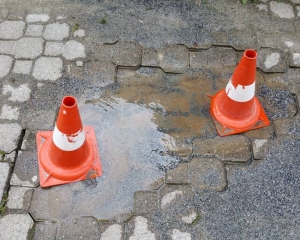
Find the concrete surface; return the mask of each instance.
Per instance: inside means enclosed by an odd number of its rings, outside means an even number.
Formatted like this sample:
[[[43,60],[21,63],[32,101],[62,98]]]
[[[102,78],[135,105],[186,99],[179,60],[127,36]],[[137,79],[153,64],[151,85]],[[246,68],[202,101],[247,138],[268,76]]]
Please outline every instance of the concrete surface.
[[[0,0],[0,75],[1,83],[0,146],[1,164],[0,193],[2,200],[0,206],[0,235],[3,239],[168,239],[297,239],[299,235],[299,130],[299,104],[300,4],[298,0],[280,2],[265,0],[243,5],[237,0],[222,1],[212,0],[149,1],[67,0]],[[62,97],[70,94],[77,98],[83,125],[92,125],[95,129],[104,174],[99,178],[48,188],[40,188],[35,135],[38,130],[53,130]],[[225,87],[244,51],[249,48],[257,50],[256,94],[271,121],[271,126],[230,137],[218,137],[208,111],[209,105],[205,96]]]

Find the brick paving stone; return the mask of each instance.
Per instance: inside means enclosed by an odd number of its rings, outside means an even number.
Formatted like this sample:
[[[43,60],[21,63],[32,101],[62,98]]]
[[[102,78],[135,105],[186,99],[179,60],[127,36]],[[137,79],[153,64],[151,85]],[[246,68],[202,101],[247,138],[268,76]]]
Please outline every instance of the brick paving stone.
[[[59,42],[46,42],[45,49],[45,50],[44,54],[48,56],[58,56],[62,54],[62,51],[64,44]]]
[[[252,146],[253,158],[257,160],[261,160],[265,158],[267,153],[267,144],[268,140],[266,139],[254,139],[252,142]]]
[[[85,31],[82,29],[81,29],[74,31],[73,37],[74,36],[75,37],[79,37],[80,38],[85,36]]]
[[[20,134],[22,129],[20,125],[16,123],[3,123],[5,124],[0,124],[0,137],[1,135],[0,142],[0,150],[5,152],[8,153],[14,150],[17,146]]]
[[[30,73],[33,62],[34,61],[28,60],[16,60],[14,65],[13,72],[13,73],[22,74],[28,74]]]
[[[195,187],[196,191],[206,189],[218,191],[222,191],[227,185],[227,180],[226,176],[225,167],[223,163],[219,160],[214,158],[194,158],[189,164],[189,173],[191,184]]]
[[[112,224],[107,227],[102,231],[100,240],[120,240],[124,239],[123,236],[123,230],[121,225],[117,224]]]
[[[188,163],[180,163],[176,168],[168,170],[166,172],[165,180],[167,184],[185,184],[189,183],[188,168]]]
[[[128,240],[139,240],[143,239],[152,240],[158,240],[157,235],[150,229],[149,228],[148,223],[149,223],[148,219],[141,216],[137,216],[129,222],[131,230],[129,234]]]
[[[278,119],[274,121],[276,136],[299,136],[300,134],[299,130],[300,126],[300,121],[299,117],[295,117],[293,118],[288,118]]]
[[[158,53],[158,50],[157,50],[153,48],[143,48],[142,55],[142,61],[141,65],[144,66],[159,66],[160,61]]]
[[[187,48],[185,46],[181,45],[176,45],[172,46],[168,46],[160,50],[159,54],[160,66],[165,72],[180,73],[182,73],[186,71],[189,67],[189,52]]]
[[[102,87],[115,83],[116,79],[116,68],[114,64],[108,62],[96,61],[90,61],[86,63],[86,77],[87,81],[93,85],[98,87]]]
[[[30,97],[31,90],[28,86],[28,84],[22,84],[18,86],[14,87],[8,84],[5,84],[3,87],[3,91],[1,92],[5,95],[9,95],[8,100],[13,101],[19,102],[23,102],[27,101]]]
[[[66,219],[67,217],[71,215],[72,207],[73,191],[72,193],[71,185],[63,185],[59,187],[60,191],[57,191],[57,188],[53,188],[43,189],[39,187],[34,189],[34,191],[30,207],[29,212],[35,221],[39,221],[50,220],[57,221],[62,219]]]
[[[142,48],[138,43],[132,42],[118,41],[114,46],[114,50],[112,58],[112,60],[116,65],[121,66],[132,67],[136,67],[140,65],[141,64],[142,54]]]
[[[31,229],[32,228],[34,223],[30,216],[27,214],[10,214],[0,218],[0,239],[5,240],[10,240],[14,239],[23,240],[27,240],[28,234]]]
[[[25,37],[20,39],[16,42],[16,43],[14,51],[14,54],[17,59],[22,58],[30,59],[34,59],[42,54],[43,48],[43,44],[44,40],[41,38],[31,38]]]
[[[217,137],[213,139],[208,139],[204,140],[200,139],[195,139],[193,145],[194,143],[194,150],[193,152],[195,156],[202,157],[215,157],[219,159],[224,162],[235,162],[246,163],[251,157],[251,153],[250,144],[248,140],[243,136],[229,136],[225,138]]]
[[[0,24],[0,39],[10,39],[15,40],[13,39],[18,39],[21,37],[22,37],[25,26],[25,23],[22,21],[5,21],[1,23]]]
[[[282,3],[274,1],[271,1],[270,4],[270,11],[281,18],[283,18],[290,19],[295,17],[294,15],[293,8],[290,4]]]
[[[57,223],[54,223],[47,221],[43,222],[37,222],[35,225],[35,231],[32,240],[42,240],[40,239],[47,240],[51,240],[55,239],[57,231]]]
[[[48,22],[48,20],[51,18],[46,14],[30,14],[26,16],[26,20],[28,23],[43,22],[43,23]]]
[[[4,55],[0,55],[0,67],[1,65],[0,72],[0,78],[1,78],[7,75],[9,72],[12,65],[13,60],[12,57]]]
[[[12,185],[27,187],[35,187],[39,185],[39,178],[38,167],[37,152],[35,151],[19,151],[10,183]]]
[[[43,31],[44,27],[43,25],[28,25],[28,27],[27,27],[25,35],[27,36],[40,37],[43,35]]]
[[[140,215],[148,213],[154,211],[157,207],[157,202],[158,196],[156,191],[138,191],[134,193],[134,204],[133,211],[135,215]]]
[[[29,210],[30,202],[32,197],[33,191],[33,189],[31,188],[23,187],[19,187],[11,186],[9,191],[9,195],[7,205],[8,209],[20,210],[27,211]]]
[[[44,38],[47,40],[52,40],[59,41],[63,40],[68,37],[69,37],[69,25],[65,23],[54,23],[46,25],[44,33]]]
[[[8,178],[10,168],[8,163],[2,162],[0,162],[0,173],[1,171],[0,180],[0,198],[1,200],[4,192],[4,189],[6,186]]]
[[[57,233],[57,237],[56,238],[57,240],[62,239],[83,239],[98,240],[100,236],[100,232],[99,225],[96,218],[91,217],[82,217],[78,218],[70,218],[66,219],[61,223]]]
[[[0,41],[0,54],[12,54],[13,52],[14,47],[15,45],[15,41]]]
[[[286,72],[288,68],[288,62],[286,54],[281,50],[279,49],[263,48],[258,51],[258,55],[257,64],[260,69],[265,72]]]
[[[49,80],[54,81],[61,77],[62,71],[63,63],[61,59],[57,57],[41,57],[36,60],[33,70],[32,74],[35,79],[40,80]]]
[[[66,42],[63,47],[62,51],[62,55],[68,60],[74,60],[78,58],[82,58],[86,57],[84,45],[74,40],[69,40],[71,41]]]

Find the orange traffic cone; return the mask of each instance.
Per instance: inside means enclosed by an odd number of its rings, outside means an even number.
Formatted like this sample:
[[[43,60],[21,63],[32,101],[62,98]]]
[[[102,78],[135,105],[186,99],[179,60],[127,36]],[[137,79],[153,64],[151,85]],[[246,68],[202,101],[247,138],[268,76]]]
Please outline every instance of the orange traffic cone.
[[[256,59],[257,55],[256,51],[250,49],[245,51],[243,56],[235,70],[232,77],[225,88],[212,97],[210,108],[210,113],[214,121],[217,131],[220,136],[224,136],[244,132],[250,130],[268,126],[270,123],[263,109],[255,95],[256,64]]]
[[[36,138],[38,154],[39,168],[40,184],[42,187],[46,187],[68,183],[88,179],[95,178],[102,175],[102,169],[94,129],[90,126],[83,127],[79,113],[76,99],[70,95],[63,98],[61,106],[54,131],[44,131],[36,133]]]

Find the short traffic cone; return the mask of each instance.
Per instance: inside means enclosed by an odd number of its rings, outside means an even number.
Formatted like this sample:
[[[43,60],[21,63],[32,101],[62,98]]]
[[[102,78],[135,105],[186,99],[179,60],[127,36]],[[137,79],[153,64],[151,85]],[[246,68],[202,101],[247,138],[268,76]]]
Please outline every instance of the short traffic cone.
[[[214,121],[217,131],[220,136],[232,135],[250,130],[268,126],[270,123],[259,101],[255,95],[256,64],[256,59],[257,55],[256,51],[250,49],[245,51],[243,56],[235,70],[225,89],[218,92],[215,96],[211,97],[210,112]]]
[[[67,96],[63,98],[61,106],[54,131],[41,131],[36,134],[36,138],[38,154],[40,184],[42,187],[46,187],[68,183],[88,179],[95,178],[102,175],[102,169],[97,144],[95,133],[93,127],[89,126],[83,127],[75,98],[71,96]]]

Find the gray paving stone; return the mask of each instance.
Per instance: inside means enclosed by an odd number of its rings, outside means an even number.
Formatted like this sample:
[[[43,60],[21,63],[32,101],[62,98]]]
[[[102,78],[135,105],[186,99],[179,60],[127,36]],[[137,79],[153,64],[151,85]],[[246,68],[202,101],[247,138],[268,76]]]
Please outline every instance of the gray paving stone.
[[[0,41],[0,54],[12,54],[13,52],[14,47],[15,45],[15,41]]]
[[[193,69],[201,68],[209,66],[208,65],[208,50],[201,50],[203,51],[195,52],[190,52],[190,67]]]
[[[188,167],[188,163],[180,163],[177,168],[171,169],[166,171],[165,181],[169,184],[185,184],[189,183]]]
[[[96,218],[91,217],[82,217],[78,218],[69,218],[63,221],[60,226],[58,230],[57,237],[56,239],[83,239],[98,240],[100,236],[100,232],[99,225]]]
[[[46,42],[45,49],[45,53],[43,54],[50,56],[58,56],[62,54],[62,51],[64,44],[59,42]]]
[[[273,1],[271,1],[270,4],[270,11],[281,18],[285,18],[289,19],[294,18],[294,15],[293,8],[290,4],[284,3]]]
[[[120,240],[124,239],[123,236],[123,230],[121,225],[117,224],[113,224],[111,225],[110,225],[105,229],[102,231],[100,240]]]
[[[149,229],[148,223],[148,219],[141,216],[136,216],[135,218],[130,221],[131,225],[134,225],[133,229],[133,233],[129,236],[128,240],[138,240],[142,239],[153,240],[159,239],[155,233],[150,230]]]
[[[19,116],[19,112],[20,113],[18,108],[17,107],[15,108],[10,106],[6,104],[4,104],[1,111],[0,119],[15,120],[17,120]]]
[[[14,65],[13,72],[13,73],[22,74],[28,74],[30,73],[33,61],[29,60],[16,60]]]
[[[249,131],[245,133],[244,132],[244,136],[248,138],[249,139],[271,139],[274,135],[274,127],[271,125],[270,125],[267,127],[261,128]]]
[[[34,151],[19,151],[18,154],[13,172],[10,183],[11,185],[27,187],[35,187],[39,185],[39,180],[38,165],[37,154],[36,150]]]
[[[252,146],[253,158],[257,160],[261,160],[265,158],[267,153],[267,146],[268,140],[266,139],[256,139],[252,141]]]
[[[17,59],[22,58],[30,59],[34,59],[42,54],[43,48],[43,42],[44,42],[42,38],[31,38],[25,37],[20,39],[16,42],[16,43],[14,51],[14,54]]]
[[[0,180],[0,199],[2,199],[4,191],[4,189],[6,186],[9,174],[9,170],[10,170],[9,164],[4,162],[0,162],[0,173],[1,171]]]
[[[44,27],[43,25],[28,25],[25,35],[27,36],[40,37],[43,35],[43,31]]]
[[[9,240],[14,239],[23,240],[27,240],[28,234],[31,229],[32,228],[34,223],[30,216],[27,214],[10,214],[0,218],[0,238],[3,240]]]
[[[43,222],[37,222],[35,226],[35,231],[33,236],[33,240],[42,240],[40,239],[47,240],[51,240],[55,239],[57,231],[57,223],[54,223],[47,221]]]
[[[49,80],[54,81],[61,77],[62,67],[63,67],[63,63],[61,59],[57,57],[41,57],[36,60],[33,70],[33,72],[32,74],[35,79],[40,80]]]
[[[5,84],[3,87],[3,91],[1,92],[5,95],[9,95],[8,100],[18,102],[23,102],[27,101],[30,97],[31,90],[28,86],[28,84],[22,84],[18,86],[14,87],[8,84]]]
[[[22,21],[5,21],[1,23],[0,24],[0,39],[18,39],[21,37],[22,37],[25,26],[25,23]]]
[[[80,38],[85,36],[85,31],[82,29],[81,29],[74,31],[74,32],[73,36],[76,37]]]
[[[74,77],[80,79],[84,79],[85,77],[84,70],[86,69],[83,67],[77,66],[76,62],[67,62],[66,65],[67,72],[69,76]],[[96,72],[95,74],[97,74]]]
[[[3,123],[5,124],[0,124],[0,137],[1,135],[0,142],[0,150],[5,152],[8,153],[14,150],[17,146],[19,137],[22,129],[20,125],[16,123]]]
[[[165,179],[166,178],[162,177],[158,179],[153,182],[147,186],[146,185],[145,190],[157,190],[165,183]]]
[[[290,66],[295,67],[300,67],[300,53],[292,53],[292,58]]]
[[[257,64],[259,68],[265,72],[283,72],[287,71],[288,67],[288,62],[286,54],[281,50],[279,49],[263,48],[258,51],[258,55]]]
[[[274,121],[276,136],[299,136],[300,134],[299,130],[300,126],[300,121],[299,117],[295,117],[293,118],[288,118],[278,119]]]
[[[58,23],[54,23],[46,25],[44,33],[44,38],[47,40],[52,40],[59,41],[63,40],[68,37],[69,37],[69,25],[65,23],[60,23],[56,22]]]
[[[236,66],[237,64],[237,53],[232,48],[220,47],[213,47],[208,50],[208,66],[213,67]]]
[[[48,22],[48,20],[51,18],[46,14],[30,14],[26,16],[26,20],[28,23],[43,22],[43,23]]]
[[[182,73],[188,69],[189,65],[189,52],[188,50],[185,46],[181,45],[173,45],[175,46],[170,46],[163,48],[159,54],[160,63],[160,67],[166,72],[178,73]]]
[[[204,157],[215,157],[219,159],[224,162],[235,162],[246,163],[251,157],[250,142],[243,136],[230,136],[225,138],[217,137],[213,139],[202,140],[200,139],[195,139],[193,143],[194,145],[194,152],[193,150],[195,156]]]
[[[113,221],[117,223],[122,223],[126,222],[132,218],[133,217],[133,213],[132,212],[128,212],[126,213],[122,213],[115,216],[114,217]]]
[[[171,233],[172,240],[178,239],[191,240],[192,240],[191,234],[187,232],[181,232],[181,231],[177,229],[173,229],[172,234]]]
[[[141,65],[144,66],[159,66],[160,61],[159,57],[158,50],[157,50],[153,48],[143,48],[142,55],[142,61]]]
[[[223,163],[217,159],[213,158],[194,158],[189,164],[189,173],[191,184],[195,187],[196,191],[206,189],[218,191],[222,191],[227,185],[227,180],[226,176],[225,167]]]
[[[96,61],[88,61],[86,65],[86,79],[93,85],[98,87],[102,87],[106,86],[110,84],[114,84],[116,80],[116,66],[113,64],[108,62]]]
[[[6,19],[8,15],[9,11],[8,8],[1,8],[0,11],[0,21],[2,21]]]
[[[28,211],[29,209],[31,198],[32,198],[33,190],[32,188],[23,187],[19,187],[11,186],[9,191],[9,195],[8,199],[7,206],[9,209],[19,210]]]
[[[69,40],[71,41],[66,42],[63,47],[62,51],[62,55],[68,60],[74,60],[78,58],[82,58],[86,57],[84,45],[74,40]]]
[[[140,215],[148,213],[154,211],[157,207],[157,205],[158,195],[156,191],[138,191],[134,193],[134,204],[133,211],[135,215]]]
[[[9,72],[12,65],[13,60],[12,57],[4,55],[0,55],[0,66],[1,64],[0,73],[0,78],[1,78],[7,75]]]

